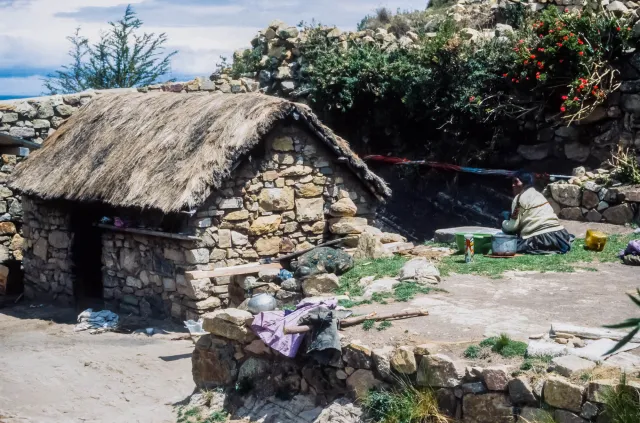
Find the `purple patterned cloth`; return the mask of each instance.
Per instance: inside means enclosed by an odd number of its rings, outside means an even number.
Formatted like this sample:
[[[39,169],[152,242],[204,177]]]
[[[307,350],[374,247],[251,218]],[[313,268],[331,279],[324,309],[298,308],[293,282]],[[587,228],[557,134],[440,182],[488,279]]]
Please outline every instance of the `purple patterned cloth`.
[[[621,251],[619,256],[622,258],[628,255],[639,256],[640,256],[640,239],[630,241],[626,249]]]
[[[303,300],[296,306],[296,310],[286,315],[284,311],[278,311],[262,312],[255,317],[251,327],[254,333],[261,338],[266,345],[290,358],[295,357],[300,346],[304,338],[305,334],[284,334],[284,330],[285,326],[296,326],[301,318],[317,307],[322,306],[333,309],[337,306],[337,300],[334,298],[328,298],[324,300],[315,301]]]

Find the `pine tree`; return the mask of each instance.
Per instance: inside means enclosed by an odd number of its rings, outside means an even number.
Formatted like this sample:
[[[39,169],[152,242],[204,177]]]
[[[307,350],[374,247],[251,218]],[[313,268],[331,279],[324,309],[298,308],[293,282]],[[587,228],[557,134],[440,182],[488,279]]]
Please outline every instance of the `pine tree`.
[[[73,62],[50,74],[43,83],[50,94],[62,94],[78,92],[90,89],[124,88],[150,85],[158,82],[158,78],[168,73],[170,69],[170,60],[178,51],[174,51],[164,55],[164,46],[167,41],[166,34],[143,33],[141,36],[136,33],[143,24],[129,4],[126,9],[124,17],[116,22],[109,22],[110,28],[107,32],[102,34],[100,40],[91,46],[89,40],[80,34],[79,27],[72,36],[66,37],[72,45],[69,54]]]

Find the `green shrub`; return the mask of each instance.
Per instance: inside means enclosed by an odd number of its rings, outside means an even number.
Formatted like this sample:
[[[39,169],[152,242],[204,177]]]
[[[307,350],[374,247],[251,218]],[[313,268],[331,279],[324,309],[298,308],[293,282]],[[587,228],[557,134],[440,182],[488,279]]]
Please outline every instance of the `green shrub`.
[[[502,334],[498,337],[491,337],[484,340],[480,343],[480,347],[484,347],[491,348],[492,351],[501,355],[506,358],[518,357],[524,357],[527,349],[527,344],[519,341],[514,341],[506,334]]]
[[[362,329],[366,331],[368,331],[372,329],[375,325],[375,320],[371,319],[366,319],[362,324]]]
[[[619,386],[604,392],[604,401],[605,408],[604,413],[610,422],[615,423],[633,423],[640,422],[640,394],[637,389],[628,386],[626,380],[626,375],[623,375]]]
[[[437,400],[433,391],[428,389],[417,389],[410,382],[402,381],[400,388],[392,391],[370,391],[363,403],[364,408],[367,413],[370,420],[376,423],[420,423],[424,422],[441,423],[447,423],[449,420],[439,412]]]
[[[392,322],[388,321],[383,321],[379,323],[377,328],[375,329],[378,331],[383,331],[391,327],[392,326]]]
[[[465,358],[475,359],[479,357],[481,351],[481,347],[476,345],[471,345],[465,350],[463,354]]]

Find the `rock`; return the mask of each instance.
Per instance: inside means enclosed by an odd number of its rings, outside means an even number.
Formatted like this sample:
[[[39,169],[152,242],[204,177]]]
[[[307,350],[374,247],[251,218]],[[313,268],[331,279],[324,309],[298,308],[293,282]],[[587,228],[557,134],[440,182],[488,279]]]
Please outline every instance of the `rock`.
[[[454,387],[459,385],[464,375],[464,368],[449,357],[442,354],[423,356],[420,361],[417,373],[416,382],[418,386],[439,387]]]
[[[359,236],[357,246],[356,245],[357,250],[353,254],[354,259],[379,259],[393,256],[393,254],[385,249],[379,237],[368,232],[368,226],[363,233]]]
[[[218,247],[223,248],[231,248],[232,246],[231,231],[228,229],[219,229],[218,232]]]
[[[380,241],[384,244],[399,242],[407,242],[406,238],[398,234],[392,233],[383,233],[380,237]]]
[[[184,252],[186,263],[193,264],[207,264],[209,261],[209,257],[210,253],[208,249],[204,248],[188,250]]]
[[[608,114],[607,108],[601,106],[597,106],[589,115],[584,118],[576,122],[580,125],[583,125],[595,123],[600,121],[606,118]]]
[[[256,339],[248,345],[244,347],[244,351],[252,354],[259,355],[269,355],[272,353],[270,348],[260,339]]]
[[[324,233],[326,228],[326,222],[324,221],[319,221],[317,222],[316,222],[312,225],[306,224],[308,225],[303,225],[303,231],[308,232],[319,235]]]
[[[36,135],[34,128],[27,127],[23,127],[13,126],[15,127],[11,127],[9,131],[9,135],[19,138],[34,138]]]
[[[585,167],[581,166],[574,168],[572,172],[572,175],[576,177],[580,177],[585,176],[586,172],[586,171]]]
[[[258,197],[260,207],[266,211],[280,211],[291,210],[295,207],[294,198],[294,190],[288,186],[284,188],[266,188],[261,191]]]
[[[36,242],[33,248],[34,255],[45,261],[47,260],[48,247],[48,243],[46,238],[39,238]]]
[[[273,142],[272,147],[275,151],[283,152],[287,152],[294,151],[294,146],[293,139],[288,136],[284,136],[276,138]]]
[[[364,400],[370,390],[381,385],[383,383],[376,379],[371,371],[362,369],[358,369],[346,380],[347,387],[354,397],[359,400]]]
[[[192,373],[195,384],[202,389],[211,389],[220,386],[225,386],[235,381],[237,371],[236,366],[236,362],[233,357],[235,351],[233,345],[224,340],[213,337],[210,335],[204,335],[198,340],[192,355]]]
[[[475,395],[487,393],[488,391],[486,387],[483,382],[472,382],[470,383],[466,383],[462,385],[462,390],[464,394],[471,394]]]
[[[337,217],[352,217],[356,215],[357,211],[357,207],[353,201],[349,198],[342,198],[330,206],[330,215]]]
[[[432,343],[428,343],[424,344],[421,344],[414,347],[414,354],[418,356],[433,355],[437,354],[437,353],[439,349],[440,348],[438,344]]]
[[[383,348],[377,349],[372,350],[372,355],[373,367],[379,377],[384,380],[390,382],[394,380],[391,370],[391,356],[394,351],[393,347],[389,346],[384,346]]]
[[[281,177],[294,176],[305,176],[310,174],[313,172],[313,168],[309,166],[297,165],[288,168],[279,173],[280,178]]]
[[[539,408],[527,407],[523,407],[519,417],[518,422],[528,423],[529,422],[544,422],[553,421],[553,417],[545,410]]]
[[[417,366],[413,350],[413,348],[407,346],[403,346],[396,349],[391,357],[391,367],[399,373],[407,375],[414,374],[417,370]]]
[[[630,204],[624,203],[626,204],[622,204],[608,208],[602,214],[605,220],[609,223],[623,225],[632,221],[634,215],[633,210]]]
[[[261,383],[265,379],[267,374],[269,374],[272,366],[267,360],[251,357],[244,362],[240,368],[238,375],[238,382],[247,381],[251,381],[254,385],[257,383]]]
[[[221,306],[221,300],[216,297],[212,296],[204,300],[195,302],[196,301],[191,301],[187,302],[187,306],[195,310],[202,311],[210,311],[217,308]]]
[[[591,222],[600,222],[602,219],[602,214],[599,212],[595,210],[590,210],[585,216],[586,221]]]
[[[580,416],[584,418],[589,420],[595,418],[599,413],[599,409],[596,405],[592,403],[587,401],[582,406]]]
[[[536,405],[537,401],[533,392],[533,390],[528,380],[524,377],[516,377],[518,378],[511,379],[508,383],[508,389],[510,398],[512,403],[516,405]]]
[[[575,385],[564,379],[559,377],[550,377],[545,383],[543,391],[545,402],[553,407],[560,408],[576,412],[580,412],[582,404],[582,387]]]
[[[231,234],[232,244],[234,247],[243,246],[247,244],[248,244],[248,236],[239,232],[235,231],[231,231]]]
[[[253,320],[253,316],[247,311],[235,309],[228,309],[224,310],[219,310],[203,315],[203,330],[217,336],[245,343],[251,342],[255,337],[251,331],[246,325]]]
[[[604,403],[604,398],[607,392],[612,390],[616,388],[619,384],[619,382],[614,380],[596,380],[590,382],[587,387],[586,398],[589,402],[600,403]]]
[[[296,193],[299,197],[308,198],[317,197],[322,195],[324,188],[323,186],[317,185],[313,183],[307,183],[297,186],[296,187]]]
[[[591,370],[596,367],[596,363],[573,355],[567,355],[565,356],[557,357],[551,360],[556,372],[565,377],[571,377]]]
[[[262,216],[254,220],[248,232],[252,235],[263,235],[277,231],[282,221],[282,216],[278,215],[273,215],[269,216]]]
[[[579,136],[579,130],[576,128],[572,126],[560,126],[562,127],[558,127],[555,131],[555,135],[562,138],[571,139],[577,139]]]
[[[490,391],[504,391],[508,389],[508,383],[511,378],[509,368],[506,366],[492,366],[484,369],[482,375],[485,384]]]
[[[291,278],[282,282],[281,287],[284,290],[295,292],[301,292],[302,290],[302,286],[301,282],[297,279],[293,278]]]
[[[542,160],[546,158],[550,155],[551,150],[550,145],[545,143],[546,144],[526,145],[520,145],[516,151],[523,157],[528,160]]]
[[[582,220],[583,218],[582,210],[578,207],[569,207],[561,210],[559,214],[559,217],[563,219],[570,220]]]
[[[227,221],[234,222],[241,221],[245,220],[249,218],[249,212],[246,210],[237,210],[239,211],[235,211],[228,213],[224,216],[224,220]]]
[[[368,223],[366,218],[352,217],[341,217],[343,218],[331,219],[329,220],[330,226],[330,230],[333,234],[342,235],[355,234],[359,234],[363,232]]]
[[[366,299],[371,299],[374,293],[394,293],[394,287],[400,283],[398,280],[390,278],[382,278],[374,281],[366,287],[362,297]]]
[[[595,192],[588,190],[584,190],[582,196],[582,206],[589,209],[592,209],[596,207],[600,201],[598,196]]]
[[[270,238],[261,238],[257,240],[254,246],[259,256],[266,256],[275,255],[280,252],[280,244],[282,240],[280,237],[274,237]]]
[[[419,283],[425,283],[430,284],[439,283],[441,280],[439,271],[434,265],[425,258],[415,258],[404,264],[400,271],[398,276],[401,281],[408,280],[414,280]]]
[[[556,423],[586,423],[588,422],[575,414],[565,410],[555,410],[554,414],[554,418]]]
[[[465,417],[465,422],[469,421],[472,423],[512,423],[514,420],[512,406],[504,394],[493,393],[482,395],[468,395],[463,398],[463,414],[466,416],[472,416],[472,420]]]
[[[640,94],[623,94],[621,97],[621,108],[626,112],[638,115],[640,115]]]
[[[572,207],[579,207],[580,205],[581,192],[579,187],[574,185],[564,184],[551,184],[549,186],[553,199],[563,206]]]
[[[305,198],[295,199],[296,213],[296,220],[299,222],[313,222],[325,219],[324,218],[324,202],[323,198],[313,198],[309,199]]]
[[[372,361],[371,362],[372,351],[370,347],[364,344],[359,340],[352,340],[343,350],[343,359],[347,366],[348,367],[356,369],[361,368],[370,369]]]
[[[302,285],[303,291],[306,296],[321,296],[327,294],[333,294],[340,287],[339,278],[334,274],[320,274],[316,275],[313,275],[303,280]]]
[[[623,16],[621,15],[626,14],[629,10],[622,1],[621,1],[616,0],[612,2],[606,7],[608,11],[612,12],[618,16]]]

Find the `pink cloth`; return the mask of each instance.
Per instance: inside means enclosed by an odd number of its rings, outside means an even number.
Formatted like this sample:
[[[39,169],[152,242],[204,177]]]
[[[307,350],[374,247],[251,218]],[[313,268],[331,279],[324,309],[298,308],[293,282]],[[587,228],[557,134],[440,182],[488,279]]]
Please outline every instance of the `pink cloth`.
[[[295,357],[304,338],[305,334],[284,334],[284,330],[285,326],[297,326],[300,319],[319,306],[324,306],[333,310],[337,305],[337,300],[334,298],[328,298],[327,300],[315,301],[302,300],[297,306],[296,310],[285,316],[285,311],[278,311],[262,312],[255,317],[251,327],[254,333],[261,338],[266,345],[290,358]]]

